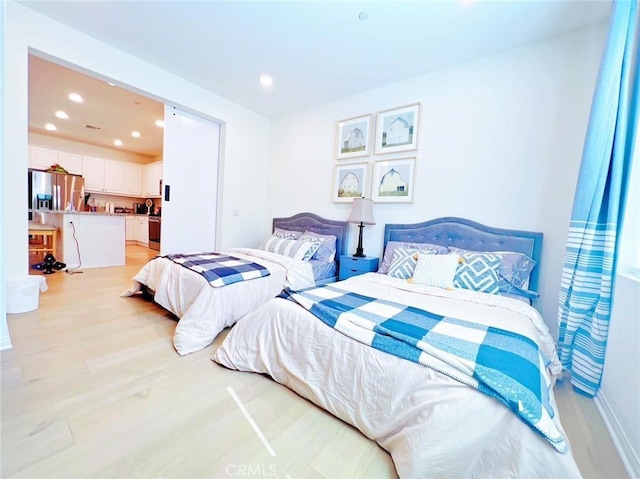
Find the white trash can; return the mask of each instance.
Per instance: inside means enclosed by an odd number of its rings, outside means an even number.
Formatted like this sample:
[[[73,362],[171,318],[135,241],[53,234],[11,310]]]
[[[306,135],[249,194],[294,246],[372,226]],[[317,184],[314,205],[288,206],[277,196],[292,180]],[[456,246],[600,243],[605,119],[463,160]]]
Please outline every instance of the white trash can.
[[[29,312],[37,309],[39,304],[39,295],[40,291],[45,292],[48,288],[44,276],[31,275],[20,277],[8,277],[6,284],[6,313],[13,314]]]

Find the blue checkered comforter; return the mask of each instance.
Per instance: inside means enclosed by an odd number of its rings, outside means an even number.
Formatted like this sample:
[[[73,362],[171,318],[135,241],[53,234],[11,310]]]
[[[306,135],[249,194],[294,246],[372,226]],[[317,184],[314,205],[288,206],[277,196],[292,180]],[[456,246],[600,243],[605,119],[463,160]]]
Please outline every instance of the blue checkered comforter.
[[[356,340],[388,353],[434,368],[499,400],[562,453],[567,452],[567,442],[552,420],[554,412],[549,400],[549,390],[552,386],[550,378],[545,372],[548,361],[533,340],[519,334],[457,318],[441,316],[428,311],[347,291],[335,286],[328,285],[299,291],[285,291],[281,296],[298,303],[329,326]],[[450,367],[442,368],[442,362]]]
[[[161,256],[170,260],[204,276],[211,286],[216,287],[220,287],[242,281],[263,277],[270,275],[269,269],[259,264],[239,258],[220,253],[211,252],[209,253],[187,254],[173,254]]]

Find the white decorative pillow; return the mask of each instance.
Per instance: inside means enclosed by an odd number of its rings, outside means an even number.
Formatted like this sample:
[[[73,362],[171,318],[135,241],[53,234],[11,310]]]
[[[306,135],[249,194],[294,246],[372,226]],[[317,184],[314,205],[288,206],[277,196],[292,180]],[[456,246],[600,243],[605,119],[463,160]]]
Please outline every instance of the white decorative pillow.
[[[454,277],[459,264],[460,256],[454,253],[446,254],[425,254],[419,253],[417,262],[412,279],[414,283],[435,287],[446,288],[453,288]]]
[[[274,235],[266,239],[259,247],[260,250],[271,252],[294,258],[299,260],[308,261],[318,249],[322,243],[318,241],[308,241],[300,239],[295,240],[291,238],[280,238]]]
[[[466,252],[461,255],[462,261],[458,267],[454,279],[454,286],[458,288],[463,288],[490,294],[499,294],[500,289],[499,284],[499,276],[498,272],[500,265],[501,259],[499,255],[490,253],[480,253]]]

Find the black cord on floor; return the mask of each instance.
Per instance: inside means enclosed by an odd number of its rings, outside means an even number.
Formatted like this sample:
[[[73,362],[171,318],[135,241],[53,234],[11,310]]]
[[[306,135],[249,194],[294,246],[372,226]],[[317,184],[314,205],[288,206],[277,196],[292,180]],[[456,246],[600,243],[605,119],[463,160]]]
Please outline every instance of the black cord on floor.
[[[84,272],[82,271],[77,271],[81,266],[82,262],[79,248],[79,244],[76,236],[76,232],[74,223],[71,220],[70,223],[73,229],[73,237],[75,241],[76,245],[79,262],[79,265],[75,268],[68,268],[64,271],[70,275],[78,273],[80,274]]]

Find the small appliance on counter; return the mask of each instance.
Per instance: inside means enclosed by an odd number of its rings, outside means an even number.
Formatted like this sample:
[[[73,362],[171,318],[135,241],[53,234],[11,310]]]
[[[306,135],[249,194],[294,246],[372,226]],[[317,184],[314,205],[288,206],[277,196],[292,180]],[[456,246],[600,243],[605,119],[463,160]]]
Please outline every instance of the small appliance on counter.
[[[146,205],[143,203],[133,203],[133,213],[136,214],[145,214],[147,213],[146,209]]]
[[[150,215],[152,212],[154,208],[154,204],[153,200],[149,198],[150,199],[146,199],[145,204],[146,209],[145,214]]]

